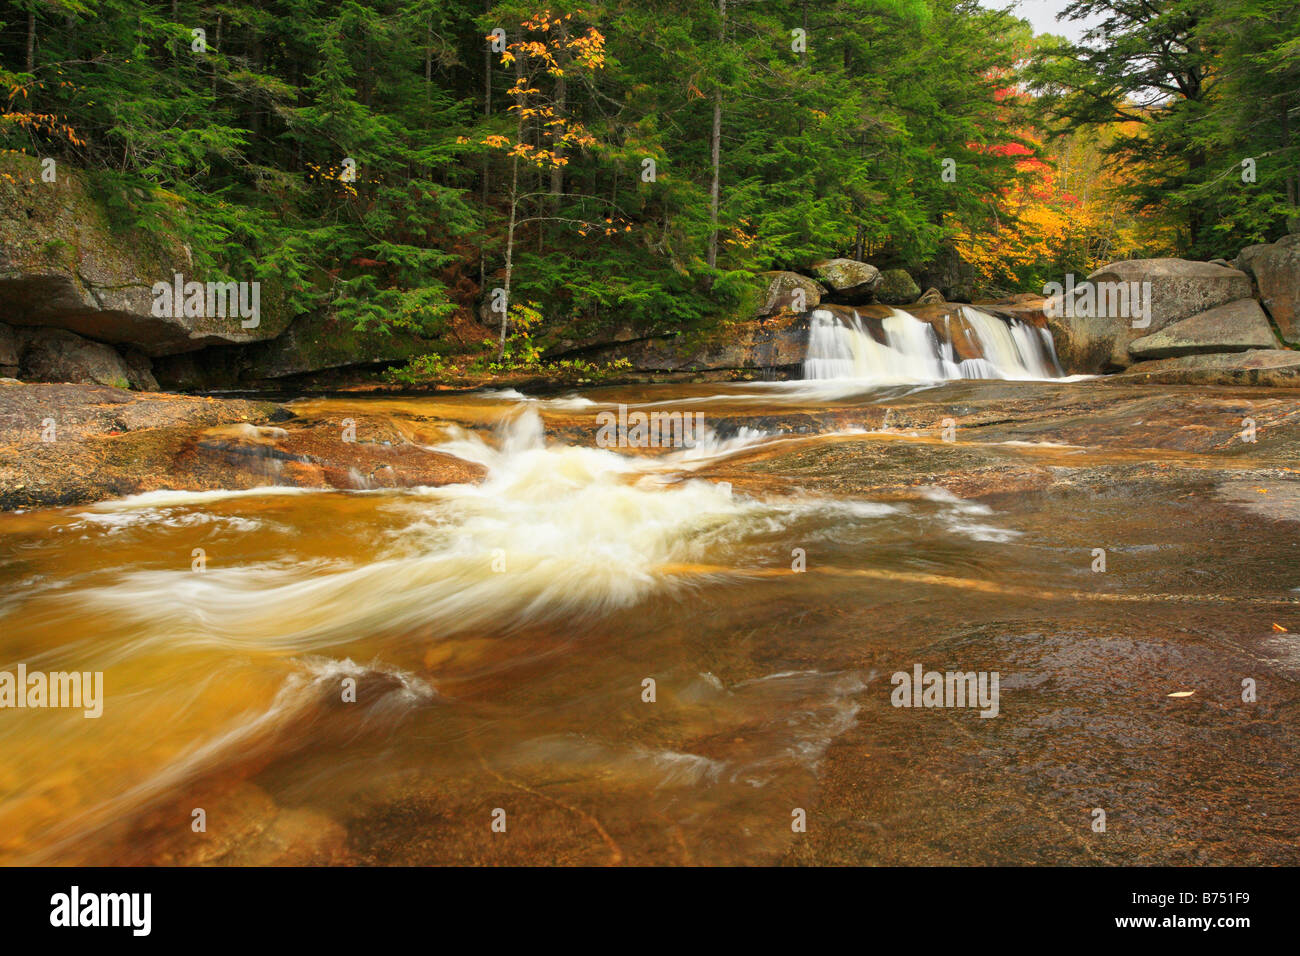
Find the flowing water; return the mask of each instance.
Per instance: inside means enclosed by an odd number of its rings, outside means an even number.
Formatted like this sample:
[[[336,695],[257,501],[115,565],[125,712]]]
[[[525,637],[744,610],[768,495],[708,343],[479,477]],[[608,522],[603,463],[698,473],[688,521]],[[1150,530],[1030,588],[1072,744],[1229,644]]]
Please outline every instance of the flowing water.
[[[955,363],[929,329],[902,313],[886,322],[887,345],[844,325],[814,326],[807,382],[606,388],[546,399],[508,391],[449,397],[311,399],[292,404],[300,419],[388,423],[429,454],[448,453],[484,469],[480,483],[326,491],[277,486],[238,492],[157,492],[93,505],[0,515],[0,653],[5,669],[103,671],[103,716],[47,708],[0,714],[0,862],[80,863],[773,863],[1300,862],[1296,727],[1300,662],[1295,461],[1300,395],[1247,389],[1204,395],[1088,381],[943,381],[954,377],[1052,379],[1051,349],[1031,327],[987,326],[976,309],[965,318],[984,342],[984,364]],[[915,668],[1000,673],[1000,712],[893,707],[891,675]],[[597,447],[596,415],[618,410],[703,412],[706,434],[690,448]],[[1231,437],[1244,411],[1258,418],[1268,440],[1246,447]],[[1258,701],[1242,703],[1242,679],[1256,681]],[[1092,829],[1097,807],[1110,814],[1107,834]],[[944,418],[960,420],[957,437],[941,435]]]
[[[857,313],[847,322],[824,310],[812,314],[808,352],[804,364],[804,378],[819,380],[854,380],[879,385],[967,379],[1049,379],[1063,376],[1048,331],[1015,319],[1005,322],[976,307],[960,306],[956,312],[958,327],[955,331],[948,317],[942,341],[932,326],[897,308],[881,321],[884,342],[873,336]],[[954,353],[953,333],[968,336],[980,355],[958,361]]]

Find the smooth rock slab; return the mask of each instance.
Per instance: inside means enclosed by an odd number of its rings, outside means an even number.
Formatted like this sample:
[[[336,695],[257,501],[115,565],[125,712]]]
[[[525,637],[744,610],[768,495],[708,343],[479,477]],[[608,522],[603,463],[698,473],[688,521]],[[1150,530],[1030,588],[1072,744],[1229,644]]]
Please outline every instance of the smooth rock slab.
[[[1123,373],[1124,378],[1159,384],[1234,384],[1300,387],[1300,351],[1280,349],[1258,349],[1245,352],[1191,355],[1137,363]]]
[[[1205,353],[1241,352],[1253,349],[1271,349],[1277,344],[1265,313],[1255,299],[1242,299],[1215,308],[1172,324],[1153,334],[1137,339],[1129,345],[1129,353],[1135,359],[1158,359]]]
[[[1292,343],[1300,344],[1300,235],[1289,235],[1272,244],[1256,245],[1242,250],[1237,261],[1238,267],[1254,277],[1262,303],[1278,326],[1283,338]]]

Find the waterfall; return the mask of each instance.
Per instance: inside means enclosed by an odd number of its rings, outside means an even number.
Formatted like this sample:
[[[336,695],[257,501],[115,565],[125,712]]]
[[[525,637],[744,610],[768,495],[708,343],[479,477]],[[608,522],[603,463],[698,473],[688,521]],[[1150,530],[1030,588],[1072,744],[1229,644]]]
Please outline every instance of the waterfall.
[[[846,321],[823,309],[812,312],[807,351],[803,367],[803,379],[855,379],[877,384],[941,381],[959,379],[1047,379],[1061,376],[1050,333],[1015,319],[1004,320],[971,306],[961,306],[958,313],[964,326],[974,338],[982,357],[956,361],[950,317],[945,315],[945,341],[941,341],[932,326],[897,308],[880,322],[885,342],[877,341],[856,310]]]

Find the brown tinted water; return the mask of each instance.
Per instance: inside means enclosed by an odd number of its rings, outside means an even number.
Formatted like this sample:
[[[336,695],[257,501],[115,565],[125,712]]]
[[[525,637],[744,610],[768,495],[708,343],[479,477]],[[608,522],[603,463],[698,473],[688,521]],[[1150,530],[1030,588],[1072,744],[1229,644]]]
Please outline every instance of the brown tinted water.
[[[409,442],[485,466],[481,484],[395,489],[366,477],[355,491],[164,492],[89,506],[0,515],[0,668],[104,672],[103,716],[64,709],[0,710],[0,862],[241,864],[1300,863],[1300,559],[1300,393],[1279,390],[1146,388],[1101,380],[1066,383],[967,382],[866,392],[838,384],[643,386],[538,400],[507,392],[454,397],[307,400],[292,406],[300,420],[389,424]],[[701,412],[710,432],[698,448],[597,448],[598,412],[634,409]],[[921,669],[999,674],[998,709],[893,707],[892,674]]]

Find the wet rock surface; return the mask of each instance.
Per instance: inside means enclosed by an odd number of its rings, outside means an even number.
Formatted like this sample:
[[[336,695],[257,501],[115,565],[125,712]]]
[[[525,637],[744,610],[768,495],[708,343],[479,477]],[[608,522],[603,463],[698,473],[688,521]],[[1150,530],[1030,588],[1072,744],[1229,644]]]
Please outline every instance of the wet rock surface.
[[[944,584],[930,574],[948,564],[935,555],[885,554],[875,568],[894,587],[859,611],[833,606],[813,610],[801,626],[845,634],[838,647],[807,646],[802,665],[907,672],[917,660],[936,670],[999,670],[1002,678],[1002,714],[989,721],[970,711],[900,709],[890,706],[888,683],[864,695],[860,720],[828,749],[817,833],[794,843],[782,859],[793,864],[992,865],[1199,865],[1296,863],[1300,853],[1288,835],[1300,824],[1300,799],[1282,779],[1297,767],[1295,708],[1300,701],[1300,391],[1150,390],[1109,381],[1086,388],[1007,387],[983,398],[955,392],[947,402],[930,402],[923,393],[889,403],[891,428],[878,435],[795,449],[711,469],[711,476],[763,494],[795,487],[841,496],[914,502],[914,489],[932,484],[987,504],[1017,536],[980,554],[983,570],[949,564]],[[1256,700],[1243,702],[1243,679],[1270,689]],[[956,622],[941,606],[959,592],[963,612]],[[940,437],[945,416],[958,422],[953,442]],[[1107,550],[1108,570],[1095,574],[1095,547]],[[1091,828],[1097,807],[1108,814],[1105,834]],[[1243,417],[1262,423],[1257,433],[1242,432]],[[766,630],[757,613],[750,624],[760,635]]]
[[[432,485],[475,479],[482,472],[473,465],[415,446],[386,421],[367,421],[363,416],[344,421],[298,420],[289,408],[272,402],[135,392],[100,386],[17,384],[0,387],[0,446],[5,450],[0,469],[0,510],[81,503],[158,490],[194,490],[278,486],[354,488]]]
[[[1293,386],[1300,378],[1300,351],[1277,349],[1253,349],[1243,352],[1187,355],[1179,357],[1139,362],[1125,371],[1124,377],[1154,384],[1198,384],[1211,385],[1234,384]]]

